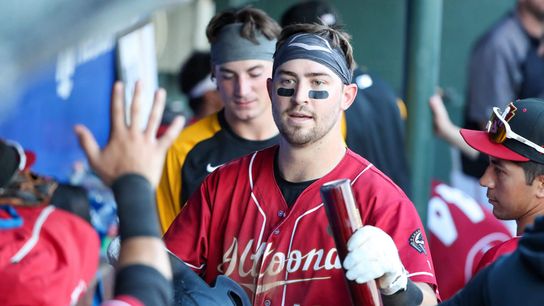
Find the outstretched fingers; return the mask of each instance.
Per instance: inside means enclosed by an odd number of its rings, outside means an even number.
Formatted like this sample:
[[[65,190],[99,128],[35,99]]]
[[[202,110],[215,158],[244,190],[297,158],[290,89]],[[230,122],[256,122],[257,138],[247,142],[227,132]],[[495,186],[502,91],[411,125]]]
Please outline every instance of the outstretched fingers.
[[[158,141],[158,145],[159,149],[163,152],[166,152],[181,131],[185,123],[185,118],[181,116],[177,116],[172,122],[166,131],[161,137]]]
[[[111,125],[110,140],[114,134],[125,130],[124,99],[124,86],[122,82],[118,81],[114,83],[111,100],[111,118],[110,127]]]
[[[145,137],[148,139],[154,139],[157,133],[158,128],[159,128],[165,106],[166,93],[164,89],[160,88],[155,92],[154,100],[150,115],[145,132]]]
[[[141,101],[142,91],[142,82],[140,81],[136,81],[134,88],[133,96],[131,104],[130,113],[130,122],[129,129],[133,132],[139,132],[140,122]]]
[[[95,139],[93,135],[85,126],[81,125],[75,125],[74,129],[81,147],[82,147],[88,161],[91,167],[95,168],[94,166],[96,165],[101,153],[100,148]]]

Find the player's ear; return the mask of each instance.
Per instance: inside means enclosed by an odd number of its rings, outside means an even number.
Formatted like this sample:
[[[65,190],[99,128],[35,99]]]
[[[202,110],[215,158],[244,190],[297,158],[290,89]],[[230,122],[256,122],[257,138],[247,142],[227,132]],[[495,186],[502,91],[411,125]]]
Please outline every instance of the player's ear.
[[[342,100],[342,104],[341,106],[343,110],[345,110],[349,108],[354,101],[355,98],[357,94],[357,89],[358,91],[357,85],[352,83],[353,84],[344,85],[343,95]]]
[[[537,189],[536,194],[539,199],[544,199],[544,174],[540,175],[538,175],[535,179],[536,187]]]
[[[269,96],[272,102],[273,88],[273,82],[271,78],[267,78],[267,88]]]

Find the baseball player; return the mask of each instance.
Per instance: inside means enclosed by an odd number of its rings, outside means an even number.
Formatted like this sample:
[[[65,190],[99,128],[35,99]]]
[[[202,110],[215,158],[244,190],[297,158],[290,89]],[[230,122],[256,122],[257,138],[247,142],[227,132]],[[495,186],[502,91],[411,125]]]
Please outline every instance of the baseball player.
[[[195,191],[206,176],[225,163],[233,159],[276,144],[278,140],[278,131],[273,121],[270,100],[266,87],[266,80],[270,77],[272,69],[272,58],[277,37],[281,29],[277,23],[262,11],[254,8],[246,8],[239,10],[219,13],[209,23],[206,31],[211,47],[212,72],[224,106],[223,110],[202,119],[183,130],[168,152],[160,184],[157,190],[157,207],[163,231],[166,231],[190,195]]]
[[[410,186],[408,164],[404,147],[405,124],[404,120],[407,115],[406,106],[402,100],[397,97],[390,84],[368,69],[363,65],[359,65],[356,61],[352,78],[352,82],[357,84],[358,88],[355,100],[351,107],[344,113],[345,123],[345,137],[347,146],[353,151],[363,156],[395,182],[406,194],[410,196]],[[280,23],[282,27],[297,23],[322,23],[333,27],[342,24],[339,13],[330,1],[318,0],[298,1],[288,8],[282,15]]]
[[[255,305],[347,305],[351,302],[345,277],[360,283],[376,279],[385,305],[436,305],[436,284],[432,261],[421,222],[413,205],[400,188],[365,159],[346,148],[341,135],[340,120],[342,112],[352,104],[358,87],[350,82],[353,65],[352,52],[348,34],[322,25],[305,24],[291,26],[284,29],[276,47],[272,77],[268,82],[274,118],[281,135],[279,145],[256,152],[226,164],[208,176],[164,235],[166,246],[209,283],[223,273],[243,286]],[[348,255],[342,264],[339,260],[319,191],[322,184],[341,178],[351,178],[355,198],[365,227],[355,232],[348,242]]]
[[[544,214],[544,100],[532,98],[511,102],[503,111],[495,107],[488,122],[486,131],[481,131],[461,129],[460,133],[465,141],[473,148],[489,156],[489,165],[480,180],[480,184],[487,189],[487,195],[489,202],[493,207],[493,214],[500,220],[515,220],[517,225],[517,234],[521,235],[527,225],[534,223],[537,216]],[[519,237],[513,238],[489,250],[484,256],[477,269],[477,271],[494,261],[500,256],[515,250]]]
[[[439,97],[433,97],[430,102],[435,118],[434,123],[441,136],[451,144],[473,156],[481,153],[489,155],[489,165],[480,180],[480,184],[487,189],[487,194],[494,216],[501,220],[515,220],[518,235],[522,234],[526,225],[532,223],[538,214],[544,214],[544,204],[539,187],[544,180],[544,164],[542,144],[544,144],[544,120],[540,117],[544,112],[544,100],[534,98],[515,101],[509,104],[503,112],[498,108],[494,108],[487,127],[486,131],[481,131],[462,129],[452,124]],[[490,249],[484,254],[479,263],[475,266],[474,274],[506,253],[510,253],[516,248],[519,237],[514,237]]]

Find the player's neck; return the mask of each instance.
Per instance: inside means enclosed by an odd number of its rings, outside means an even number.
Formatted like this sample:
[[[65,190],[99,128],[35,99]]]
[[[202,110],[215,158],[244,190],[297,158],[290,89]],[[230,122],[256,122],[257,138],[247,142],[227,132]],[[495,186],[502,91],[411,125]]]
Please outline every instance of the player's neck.
[[[280,141],[278,161],[278,165],[283,178],[290,182],[301,182],[318,179],[324,176],[335,168],[344,157],[346,150],[345,145],[339,135],[329,135],[328,139],[323,139],[310,145],[302,147],[296,147],[289,144],[282,138]]]
[[[250,120],[239,120],[231,118],[225,114],[225,118],[229,126],[234,133],[240,137],[244,139],[257,141],[270,139],[275,136],[279,133],[277,128],[275,124],[271,113],[266,112],[266,113]]]
[[[517,235],[519,236],[523,234],[525,230],[526,226],[533,224],[534,224],[535,219],[539,216],[544,215],[544,203],[539,203],[535,205],[534,205],[532,209],[525,214],[523,216],[516,220],[517,228]]]

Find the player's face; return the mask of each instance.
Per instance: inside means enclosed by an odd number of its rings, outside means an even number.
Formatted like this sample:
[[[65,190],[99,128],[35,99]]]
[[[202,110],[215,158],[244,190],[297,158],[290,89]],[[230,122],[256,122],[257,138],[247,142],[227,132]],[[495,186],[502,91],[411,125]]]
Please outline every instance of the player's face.
[[[522,167],[510,161],[490,157],[490,162],[484,174],[480,179],[480,183],[483,187],[487,187],[487,195],[489,202],[493,207],[493,213],[498,219],[505,220],[518,220],[529,214],[538,204],[535,196],[537,181],[536,179],[530,186],[526,184],[524,171]]]
[[[224,64],[214,66],[214,74],[216,78],[219,92],[224,105],[226,117],[236,121],[250,121],[269,114],[270,108],[270,99],[267,92],[266,83],[267,79],[271,76],[272,68],[272,62],[261,60],[244,60],[238,61],[228,62]]]
[[[326,136],[336,134],[340,137],[339,121],[343,110],[347,109],[352,101],[351,97],[347,97],[344,92],[345,86],[334,72],[325,66],[310,60],[302,59],[296,59],[285,62],[277,68],[273,79],[269,81],[269,92],[272,99],[272,107],[274,120],[280,132],[287,142],[295,146],[303,146],[317,142]]]
[[[544,0],[519,0],[520,4],[526,8],[530,13],[538,19],[542,21],[544,20]]]

